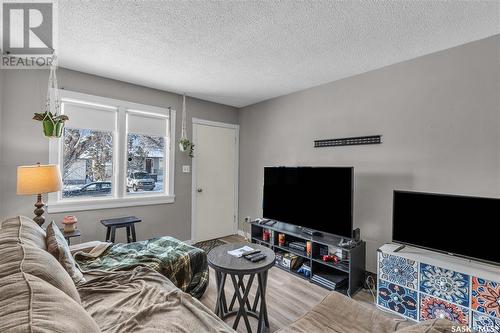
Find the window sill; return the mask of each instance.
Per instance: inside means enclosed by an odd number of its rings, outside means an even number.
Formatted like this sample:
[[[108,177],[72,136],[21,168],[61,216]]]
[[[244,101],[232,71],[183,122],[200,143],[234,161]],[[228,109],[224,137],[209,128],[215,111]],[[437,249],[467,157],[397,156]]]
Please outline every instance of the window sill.
[[[175,199],[175,195],[164,195],[152,196],[124,198],[115,198],[76,200],[69,200],[60,202],[50,203],[47,204],[47,209],[48,213],[57,213],[94,210],[117,208],[126,207],[141,206],[163,204],[174,203]]]

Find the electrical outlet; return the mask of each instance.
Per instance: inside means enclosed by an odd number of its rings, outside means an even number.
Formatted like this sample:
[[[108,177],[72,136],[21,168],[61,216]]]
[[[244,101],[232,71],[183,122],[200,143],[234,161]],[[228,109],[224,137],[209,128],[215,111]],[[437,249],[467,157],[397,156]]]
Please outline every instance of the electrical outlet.
[[[246,216],[244,220],[247,224],[248,223],[251,221],[251,217],[247,216],[247,218]]]
[[[190,166],[188,165],[183,165],[182,168],[182,172],[185,173],[190,173]]]

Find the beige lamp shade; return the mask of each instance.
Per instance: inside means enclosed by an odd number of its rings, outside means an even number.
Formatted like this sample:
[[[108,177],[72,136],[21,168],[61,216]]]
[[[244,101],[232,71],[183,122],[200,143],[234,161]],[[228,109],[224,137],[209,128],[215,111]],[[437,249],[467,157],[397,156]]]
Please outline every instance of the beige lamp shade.
[[[59,191],[62,187],[62,180],[59,166],[55,165],[39,165],[23,166],[19,166],[17,169],[17,195],[29,195],[47,193]]]

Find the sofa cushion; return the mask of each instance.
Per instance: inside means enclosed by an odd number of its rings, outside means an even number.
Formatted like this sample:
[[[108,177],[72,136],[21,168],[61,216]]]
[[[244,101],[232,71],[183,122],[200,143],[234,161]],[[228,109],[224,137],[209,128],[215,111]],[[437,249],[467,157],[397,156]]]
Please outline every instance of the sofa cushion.
[[[396,331],[395,333],[437,333],[460,332],[469,332],[467,325],[457,324],[445,319],[435,319],[431,320],[422,322],[416,324]]]
[[[403,319],[398,319],[392,318],[379,311],[373,310],[337,292],[332,292],[310,311],[287,327],[277,331],[281,333],[288,332],[301,332],[305,333],[314,332],[347,333],[369,333],[376,332],[380,333],[393,332],[411,325],[412,323]]]
[[[80,303],[80,298],[74,283],[70,276],[53,256],[47,252],[39,249],[21,244],[13,244],[0,250],[0,278],[10,275],[23,272],[33,275],[43,280],[62,291],[78,303]]]
[[[20,243],[24,244],[45,250],[47,249],[45,240],[46,236],[45,231],[32,220],[24,216],[19,216],[0,222],[0,247],[3,244],[16,243]]]
[[[29,219],[21,217],[8,220],[0,224],[0,278],[10,275],[24,272],[38,277],[64,292],[74,300],[80,304],[80,298],[74,283],[68,274],[55,258],[45,250],[39,247],[45,247],[45,238],[41,244],[41,237],[45,237],[45,232],[36,223]]]
[[[69,274],[75,284],[83,283],[85,280],[82,273],[78,268],[72,255],[68,244],[62,233],[54,222],[52,222],[47,226],[46,235],[46,240],[48,252],[54,256]]]
[[[30,274],[20,272],[0,278],[0,332],[89,332],[100,332],[99,328],[95,322],[85,310],[76,302],[60,290],[39,278]]]
[[[372,309],[365,306],[360,303],[337,292],[333,292],[327,296],[309,312],[285,328],[279,330],[275,333],[301,333],[318,332],[341,333],[370,333],[374,332],[381,333],[445,333],[452,332],[452,326],[458,327],[460,326],[447,320],[434,320],[418,323],[386,314],[376,309]],[[460,331],[456,329],[456,332],[465,332],[465,330]]]
[[[132,332],[137,333],[162,332],[195,333],[237,333],[195,298],[175,287],[173,283],[164,276],[147,267],[136,267],[132,270],[107,272],[95,270],[87,273],[91,278],[85,283],[78,286],[82,301],[82,305],[98,324],[103,332],[110,333]]]

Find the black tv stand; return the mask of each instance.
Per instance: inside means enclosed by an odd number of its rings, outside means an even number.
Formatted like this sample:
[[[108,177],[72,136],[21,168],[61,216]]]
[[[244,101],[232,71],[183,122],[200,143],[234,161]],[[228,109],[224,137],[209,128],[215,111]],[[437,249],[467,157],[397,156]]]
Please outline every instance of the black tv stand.
[[[342,246],[339,244],[347,244],[343,240],[343,238],[325,233],[319,234],[307,234],[304,228],[281,222],[273,221],[272,226],[270,223],[262,224],[255,222],[251,223],[251,242],[260,244],[268,247],[281,254],[290,254],[294,255],[310,268],[311,275],[309,276],[299,272],[299,268],[288,269],[276,263],[276,267],[310,282],[330,290],[334,290],[350,296],[363,287],[365,276],[365,261],[366,245],[364,241],[354,242],[349,242],[349,246]],[[342,260],[337,262],[329,261],[323,261],[322,255],[326,250],[336,248],[341,251],[343,256]],[[290,242],[299,242],[304,243],[311,242],[311,253],[295,248],[289,246]],[[270,231],[270,235],[269,239],[263,240],[263,230]],[[285,234],[285,243],[280,245],[279,242],[279,234]]]
[[[319,232],[311,229],[300,227],[299,228],[301,231],[302,232],[308,235],[313,236],[321,236],[323,235]]]

